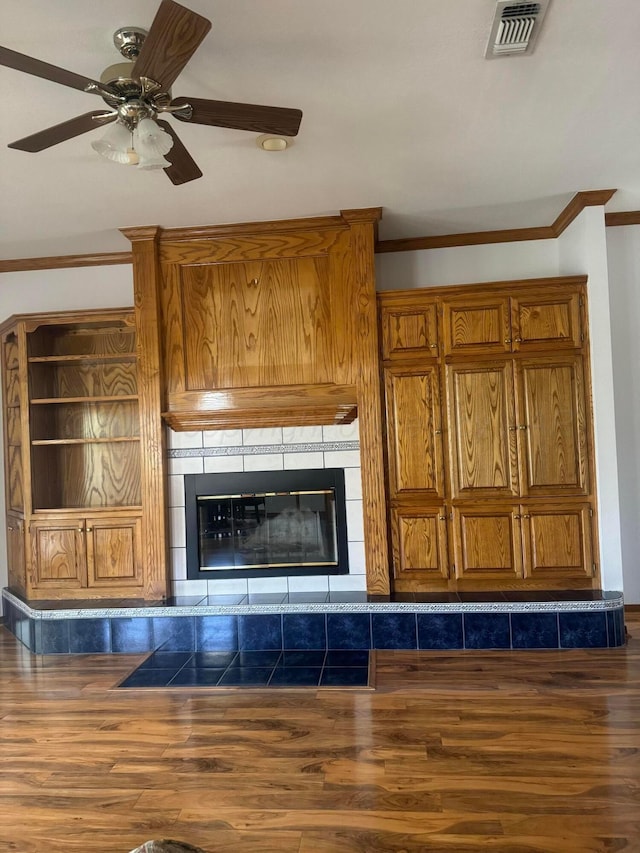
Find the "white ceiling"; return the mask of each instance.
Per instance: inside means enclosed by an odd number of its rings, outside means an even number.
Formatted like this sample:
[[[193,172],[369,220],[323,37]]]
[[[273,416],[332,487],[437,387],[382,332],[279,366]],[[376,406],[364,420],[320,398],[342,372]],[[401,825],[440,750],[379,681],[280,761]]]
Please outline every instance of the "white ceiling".
[[[138,225],[187,226],[332,214],[343,208],[383,206],[380,237],[389,238],[550,224],[577,190],[618,188],[606,210],[640,209],[640,3],[636,0],[552,0],[533,55],[486,60],[483,53],[495,10],[495,0],[183,0],[184,4],[213,21],[213,28],[172,89],[176,95],[302,108],[304,114],[299,136],[286,152],[259,151],[252,133],[173,122],[205,177],[182,186],[173,186],[163,172],[146,172],[105,161],[89,147],[100,129],[35,154],[6,149],[8,143],[104,104],[99,98],[6,68],[0,68],[0,259],[123,250],[130,246],[117,228]],[[111,41],[114,30],[126,25],[150,26],[158,0],[2,0],[2,45],[94,79],[120,58]]]

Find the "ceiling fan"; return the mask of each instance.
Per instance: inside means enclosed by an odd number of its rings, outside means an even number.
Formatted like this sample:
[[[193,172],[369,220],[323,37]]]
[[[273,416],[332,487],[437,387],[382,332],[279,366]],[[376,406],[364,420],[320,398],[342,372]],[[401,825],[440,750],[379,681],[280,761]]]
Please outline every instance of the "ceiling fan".
[[[172,0],[162,0],[148,32],[134,27],[125,27],[115,33],[114,42],[126,61],[107,68],[98,81],[0,46],[0,65],[100,96],[109,108],[91,111],[9,144],[9,148],[30,152],[38,152],[104,125],[111,125],[104,138],[91,144],[95,150],[110,159],[144,168],[163,168],[172,182],[177,185],[199,178],[202,173],[171,125],[157,116],[167,113],[183,122],[251,131],[261,134],[290,137],[297,135],[302,117],[301,110],[196,98],[172,97],[170,88],[212,27],[210,21]]]

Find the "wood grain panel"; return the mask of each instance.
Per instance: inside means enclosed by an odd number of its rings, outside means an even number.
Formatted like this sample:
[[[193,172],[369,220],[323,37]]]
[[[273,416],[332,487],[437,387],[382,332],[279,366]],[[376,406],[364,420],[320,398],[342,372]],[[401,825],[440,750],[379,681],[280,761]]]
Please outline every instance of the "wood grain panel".
[[[536,350],[549,351],[550,346],[555,350],[581,347],[583,342],[583,333],[581,321],[580,292],[567,289],[562,292],[549,294],[544,292],[537,294],[534,289],[532,294],[520,297],[516,295],[511,298],[513,350],[522,352]]]
[[[158,288],[157,227],[123,232],[132,240],[134,272],[134,296],[137,340],[140,425],[141,448],[139,479],[139,501],[143,507],[142,525],[144,597],[150,599],[160,599],[168,594],[168,549],[166,520],[167,506],[165,429],[159,416],[163,409],[163,367],[161,349],[161,312]]]
[[[522,509],[524,554],[525,558],[525,578],[564,578],[568,577],[591,578],[594,572],[591,529],[592,527],[591,508],[589,504],[572,504],[565,503],[561,505],[526,505]]]
[[[447,377],[448,413],[452,478],[452,493],[455,498],[492,497],[516,497],[519,492],[513,402],[513,376],[510,362],[473,363],[465,361],[464,365],[447,365]]]
[[[141,502],[140,453],[139,441],[106,443],[38,446],[33,447],[32,455],[34,470],[57,472],[51,483],[47,478],[38,477],[33,484],[33,497],[34,509],[135,506],[139,506]]]
[[[102,364],[76,364],[32,363],[29,370],[31,399],[48,399],[70,397],[92,397],[136,395],[138,390],[136,363],[132,362],[118,362]]]
[[[422,369],[394,367],[385,369],[384,374],[387,423],[389,478],[391,495],[396,496],[404,492],[419,491],[423,496],[444,498],[444,479],[439,374],[437,366]]]
[[[443,318],[443,338],[445,355],[460,354],[471,355],[509,352],[511,348],[510,318],[508,297],[490,293],[480,297],[463,297],[444,299],[442,304]]]
[[[438,354],[438,339],[437,306],[435,300],[431,303],[421,300],[421,305],[396,305],[392,299],[385,299],[381,304],[382,354],[383,359],[405,358],[412,356],[420,356],[436,358]]]
[[[6,408],[6,435],[5,439],[8,445],[16,447],[20,447],[22,442],[21,425],[21,412],[19,407]]]
[[[518,434],[526,449],[526,460],[522,459],[521,489],[523,494],[534,495],[587,494],[589,486],[589,466],[587,456],[587,439],[584,382],[581,356],[562,356],[555,359],[528,360],[518,364],[517,369],[521,403],[520,425],[526,428],[518,430]]]
[[[26,591],[26,550],[24,521],[21,516],[7,513],[7,565],[8,585],[11,590],[20,594],[24,595]]]
[[[10,446],[6,448],[7,470],[7,477],[6,490],[8,507],[17,511],[22,511],[24,508],[24,476],[22,451],[21,447],[15,446]]]
[[[482,578],[486,580],[507,581],[523,575],[521,533],[516,508],[509,506],[478,506],[453,507],[453,543],[456,577],[463,580],[471,577]]]
[[[31,421],[31,440],[49,440],[115,438],[139,435],[139,421],[137,400],[131,401],[109,402],[66,403],[32,406]]]
[[[197,229],[183,229],[184,239],[175,241],[169,229],[163,229],[159,246],[159,260],[162,265],[173,264],[180,265],[222,263],[239,263],[247,261],[262,261],[266,259],[317,257],[330,254],[345,228],[344,222],[327,229],[320,224],[314,228],[313,219],[299,220],[306,223],[304,228],[289,227],[280,232],[270,232],[270,222],[257,223],[253,230],[237,225],[235,232],[209,238],[199,238]],[[187,232],[193,232],[190,239]]]
[[[331,338],[327,280],[327,260],[313,259],[265,261],[259,263],[208,265],[184,268],[182,272],[182,310],[187,340],[185,347],[186,388],[190,390],[238,387],[285,385],[327,382],[331,375]]]
[[[34,544],[34,558],[35,586],[46,586],[81,587],[85,584],[85,560],[83,522],[78,519],[55,522],[35,522],[30,525]]]
[[[72,355],[123,355],[135,352],[135,329],[124,323],[112,327],[102,321],[88,321],[80,324],[43,325],[29,335],[29,357],[63,356]]]
[[[394,587],[397,591],[403,591],[403,583],[409,574],[411,588],[415,590],[415,583],[427,583],[431,580],[446,579],[448,576],[447,535],[445,510],[443,506],[417,509],[397,508],[392,509],[392,539],[393,545]]]
[[[5,341],[3,346],[4,350],[4,366],[5,370],[9,370],[18,369],[20,365],[19,360],[19,353],[17,341],[13,335]]]
[[[108,519],[88,516],[86,520],[87,552],[88,582],[89,587],[109,587],[115,584],[125,584],[135,586],[142,586],[141,531],[141,521],[140,517]]]
[[[21,379],[19,371],[15,370],[10,370],[5,373],[5,386],[6,390],[5,397],[5,405],[10,407],[13,406],[19,406],[21,401],[20,392]]]

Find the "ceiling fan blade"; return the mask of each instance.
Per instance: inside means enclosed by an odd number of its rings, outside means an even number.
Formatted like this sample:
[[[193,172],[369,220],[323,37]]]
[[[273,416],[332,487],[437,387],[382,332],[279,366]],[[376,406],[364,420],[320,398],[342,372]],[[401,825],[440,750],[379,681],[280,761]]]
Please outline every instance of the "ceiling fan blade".
[[[174,185],[180,185],[196,179],[202,177],[202,173],[197,165],[170,124],[164,120],[157,120],[157,124],[161,126],[164,130],[172,136],[173,140],[173,145],[168,154],[164,155],[166,159],[171,162],[171,166],[164,168],[165,172]]]
[[[172,108],[184,103],[192,106],[192,114],[190,118],[186,118],[175,112],[175,117],[183,121],[199,124],[251,131],[259,133],[269,133],[287,136],[297,136],[302,118],[302,110],[294,109],[202,99],[181,97],[172,101]]]
[[[144,76],[160,83],[165,91],[169,89],[211,28],[211,22],[172,0],[162,0],[134,66],[133,73],[137,78]]]
[[[89,86],[93,85],[102,86],[93,80],[56,66],[0,46],[0,65],[11,68],[38,77],[83,91]]]
[[[37,152],[45,149],[114,121],[118,115],[109,116],[104,110],[98,110],[81,115],[9,144],[9,148],[30,152]]]

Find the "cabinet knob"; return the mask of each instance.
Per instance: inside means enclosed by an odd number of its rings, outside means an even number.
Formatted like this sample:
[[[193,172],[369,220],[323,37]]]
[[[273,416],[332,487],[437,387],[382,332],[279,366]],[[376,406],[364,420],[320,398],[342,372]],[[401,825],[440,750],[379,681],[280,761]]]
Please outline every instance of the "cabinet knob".
[[[84,528],[83,527],[79,527],[78,526],[77,531],[81,533],[84,532]]]
[[[12,526],[10,525],[9,524],[7,529],[10,531],[14,531],[16,529]]]
[[[430,344],[430,348],[435,349],[436,349],[438,345],[434,343],[435,344]]]
[[[512,343],[512,339],[510,338],[505,338],[504,341],[505,344],[510,344]]]
[[[439,518],[439,520],[444,521],[446,520],[446,516],[442,515],[440,515]]]
[[[520,337],[516,337],[515,340],[516,343],[521,343],[523,339]]]
[[[522,517],[518,514],[514,514],[513,518],[514,517],[515,519],[519,519]]]
[[[433,432],[435,432],[435,435],[441,435],[442,433],[442,429],[437,429]]]
[[[527,425],[519,425],[518,428],[520,430],[527,430]]]
[[[92,531],[92,527],[87,527],[86,530],[87,533],[91,533]]]

